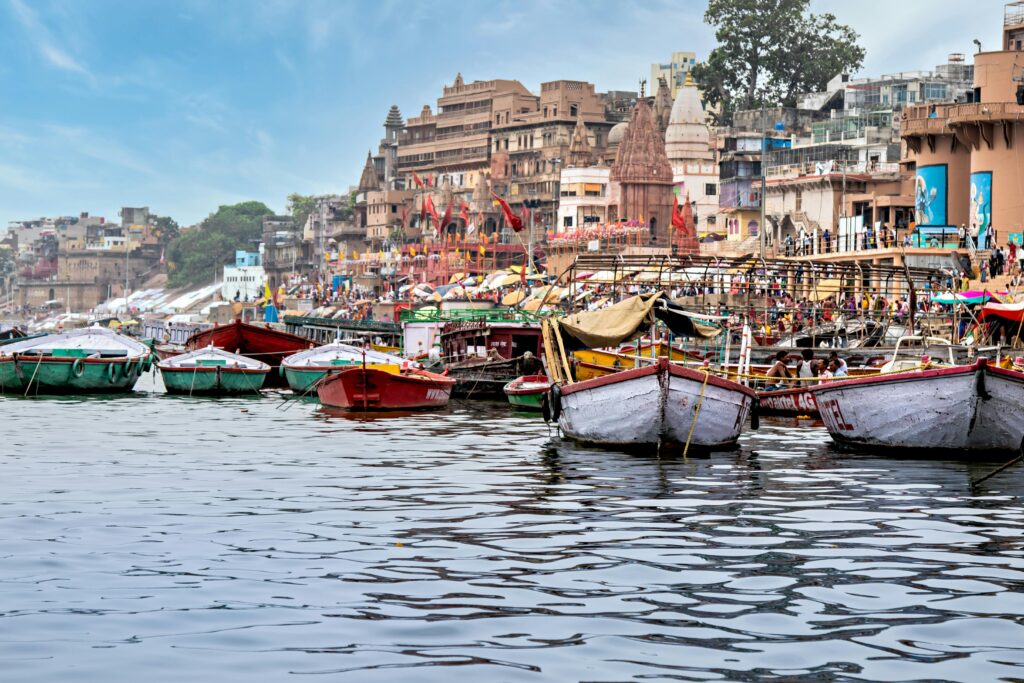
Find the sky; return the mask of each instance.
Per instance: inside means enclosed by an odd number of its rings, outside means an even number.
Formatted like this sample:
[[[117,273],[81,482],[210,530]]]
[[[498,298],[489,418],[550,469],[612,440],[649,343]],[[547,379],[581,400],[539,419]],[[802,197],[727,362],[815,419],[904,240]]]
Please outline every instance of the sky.
[[[702,21],[706,0],[489,0],[262,0],[0,0],[0,227],[13,220],[87,212],[115,220],[120,206],[146,206],[185,225],[197,222],[220,206],[254,198],[283,213],[287,195],[341,192],[357,182],[368,148],[375,151],[389,106],[396,103],[405,116],[415,115],[461,72],[467,81],[497,78],[517,79],[536,92],[542,80],[573,79],[593,82],[599,91],[637,88],[652,62],[666,62],[672,51],[694,50],[701,59],[715,46],[713,30]],[[972,53],[974,37],[987,49],[999,48],[1003,1],[997,0],[812,0],[812,12],[831,12],[858,31],[867,54],[862,75],[931,69],[951,52]]]

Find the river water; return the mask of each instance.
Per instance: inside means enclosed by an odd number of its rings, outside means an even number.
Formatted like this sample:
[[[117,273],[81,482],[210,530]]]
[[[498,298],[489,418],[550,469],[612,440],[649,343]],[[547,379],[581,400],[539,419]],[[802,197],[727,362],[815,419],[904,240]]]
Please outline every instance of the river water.
[[[325,413],[315,402],[285,402],[279,397],[216,400],[139,394],[125,398],[0,400],[0,681],[267,681],[342,678],[355,681],[898,680],[1020,680],[1024,678],[1024,478],[1019,466],[971,488],[993,466],[855,455],[834,450],[823,428],[768,420],[737,449],[687,461],[583,448],[557,438],[539,418],[496,404],[458,403],[445,412],[366,418]]]

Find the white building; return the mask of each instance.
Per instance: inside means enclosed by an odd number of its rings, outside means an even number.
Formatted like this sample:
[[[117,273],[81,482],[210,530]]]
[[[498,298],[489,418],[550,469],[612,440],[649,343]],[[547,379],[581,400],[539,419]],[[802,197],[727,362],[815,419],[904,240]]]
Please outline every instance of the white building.
[[[610,167],[564,167],[560,174],[560,198],[556,230],[558,232],[572,231],[607,222],[609,198]]]
[[[666,152],[673,171],[673,181],[680,204],[688,200],[693,204],[698,237],[715,231],[719,202],[718,191],[719,171],[698,89],[688,75],[674,101],[666,134]]]

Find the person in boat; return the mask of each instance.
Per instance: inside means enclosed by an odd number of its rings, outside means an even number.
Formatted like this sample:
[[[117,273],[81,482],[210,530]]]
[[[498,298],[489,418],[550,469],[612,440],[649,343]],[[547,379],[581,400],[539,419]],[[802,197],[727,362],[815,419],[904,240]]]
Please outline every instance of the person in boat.
[[[770,391],[783,389],[787,388],[787,381],[791,376],[785,361],[787,354],[786,350],[781,350],[775,353],[775,359],[773,364],[766,374],[766,378],[771,378],[765,386],[765,390]]]
[[[832,377],[846,377],[849,375],[847,362],[838,356],[837,352],[833,351],[829,357],[829,370]]]
[[[801,359],[797,362],[796,371],[796,377],[805,380],[818,376],[818,365],[815,359],[813,350],[808,348],[801,351]],[[805,386],[807,382],[801,382],[798,386]]]
[[[531,351],[527,350],[523,354],[520,365],[520,375],[537,375],[543,373],[543,365],[534,355]]]

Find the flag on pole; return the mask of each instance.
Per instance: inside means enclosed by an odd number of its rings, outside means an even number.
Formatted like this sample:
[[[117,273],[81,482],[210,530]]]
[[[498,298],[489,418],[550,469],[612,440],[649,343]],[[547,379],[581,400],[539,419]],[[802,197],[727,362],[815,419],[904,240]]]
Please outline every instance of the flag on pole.
[[[412,173],[413,182],[414,181],[418,188],[423,189],[425,184],[414,170]]]
[[[514,214],[508,203],[492,192],[492,194],[500,206],[503,214],[510,227],[516,232],[522,231],[524,227],[524,223],[520,217]]]
[[[441,222],[430,195],[428,194],[424,203],[424,211],[433,219],[439,230],[441,227]]]
[[[452,203],[453,202],[449,201],[443,218],[439,223],[439,229],[444,230],[447,226],[451,220],[452,208]]]
[[[468,212],[469,206],[465,201],[460,201],[460,217],[464,221],[464,225],[467,226],[470,224],[470,217]]]

